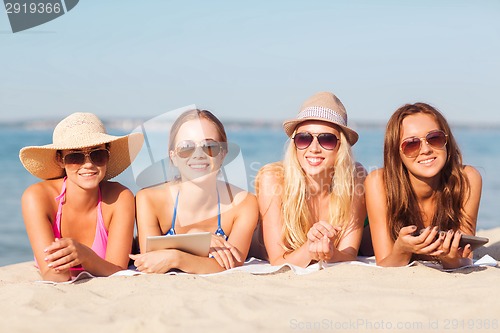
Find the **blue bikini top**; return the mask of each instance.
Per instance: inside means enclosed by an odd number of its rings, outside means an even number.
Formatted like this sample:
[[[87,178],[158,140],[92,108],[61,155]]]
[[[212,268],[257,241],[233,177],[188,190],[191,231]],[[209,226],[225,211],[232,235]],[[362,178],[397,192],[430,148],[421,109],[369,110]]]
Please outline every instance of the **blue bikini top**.
[[[220,203],[220,198],[218,189],[217,188],[218,209],[218,214],[217,218],[218,220],[218,227],[216,231],[215,230],[215,235],[224,237],[227,241],[228,237],[223,230],[221,226],[221,222]],[[175,235],[175,224],[177,212],[178,203],[179,195],[180,191],[178,191],[175,202],[172,220],[171,227],[167,232],[165,235]]]

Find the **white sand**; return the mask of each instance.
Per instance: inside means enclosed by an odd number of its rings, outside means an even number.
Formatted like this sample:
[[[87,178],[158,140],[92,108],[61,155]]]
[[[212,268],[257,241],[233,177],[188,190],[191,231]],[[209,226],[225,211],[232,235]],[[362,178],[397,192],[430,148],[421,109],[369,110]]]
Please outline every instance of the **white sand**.
[[[240,272],[206,277],[190,275],[148,275],[125,277],[96,278],[65,285],[49,285],[33,282],[41,278],[31,262],[0,267],[0,332],[242,332],[311,332],[315,331],[348,332],[468,332],[472,331],[495,332],[500,331],[500,269],[491,267],[466,268],[449,274],[420,264],[412,267],[384,268],[342,264],[306,275],[297,275],[285,268],[275,274],[257,275]],[[488,254],[500,260],[500,228],[482,231],[477,234],[490,238],[489,246],[476,250],[476,256]]]

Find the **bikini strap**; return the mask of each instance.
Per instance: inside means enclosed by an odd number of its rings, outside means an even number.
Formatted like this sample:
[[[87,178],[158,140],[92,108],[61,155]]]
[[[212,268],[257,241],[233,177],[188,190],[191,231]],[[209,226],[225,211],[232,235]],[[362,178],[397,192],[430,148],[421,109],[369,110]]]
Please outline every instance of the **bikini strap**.
[[[66,190],[66,181],[67,177],[64,177],[63,179],[63,183],[62,187],[61,192],[58,196],[55,197],[55,200],[60,202],[62,198],[65,194]]]
[[[171,227],[165,235],[175,235],[175,224],[177,212],[178,202],[180,190],[179,190],[177,194],[174,206],[174,209],[172,218]]]
[[[53,228],[54,231],[57,231],[58,235],[54,235],[57,237],[60,237],[60,228],[62,212],[62,206],[65,199],[63,199],[65,195],[66,189],[66,181],[67,177],[64,177],[61,192],[56,198],[55,196],[55,200],[59,202],[58,205],[58,209],[56,215],[55,225]]]
[[[100,185],[98,187],[98,199],[97,210],[98,218],[104,225],[104,220],[102,214],[101,201],[102,203],[102,197]]]
[[[215,235],[219,236],[223,236],[227,241],[227,236],[223,230],[221,226],[221,220],[220,203],[220,197],[218,189],[217,189],[218,207],[218,227],[215,233]]]

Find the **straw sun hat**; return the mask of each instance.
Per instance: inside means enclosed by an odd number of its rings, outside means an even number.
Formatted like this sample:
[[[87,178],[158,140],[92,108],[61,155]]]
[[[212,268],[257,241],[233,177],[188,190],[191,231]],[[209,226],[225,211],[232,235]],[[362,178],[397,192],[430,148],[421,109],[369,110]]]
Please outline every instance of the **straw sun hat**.
[[[143,135],[140,133],[134,133],[124,136],[114,136],[107,134],[104,125],[97,116],[91,113],[73,113],[58,123],[53,132],[53,143],[42,146],[30,146],[22,148],[19,155],[21,161],[24,167],[33,175],[42,179],[53,179],[63,177],[65,173],[64,169],[57,163],[56,154],[57,150],[64,150],[81,149],[109,143],[110,158],[108,163],[104,180],[113,178],[125,170],[132,162],[140,150],[143,143]]]
[[[284,122],[283,126],[286,133],[291,138],[297,126],[304,121],[313,120],[318,120],[331,123],[340,127],[343,132],[346,136],[349,143],[354,146],[358,139],[358,134],[353,130],[347,126],[347,113],[342,103],[333,93],[327,92],[319,92],[314,95],[304,102],[296,118]]]

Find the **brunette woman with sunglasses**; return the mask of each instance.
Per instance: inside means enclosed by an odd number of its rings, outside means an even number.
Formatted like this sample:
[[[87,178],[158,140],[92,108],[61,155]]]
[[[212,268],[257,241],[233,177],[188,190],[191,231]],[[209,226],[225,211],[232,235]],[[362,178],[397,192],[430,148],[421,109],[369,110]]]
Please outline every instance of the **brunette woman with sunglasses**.
[[[209,111],[196,109],[185,112],[179,116],[172,126],[169,141],[169,157],[174,166],[178,169],[179,177],[173,181],[142,189],[136,194],[137,211],[136,216],[141,254],[131,256],[138,270],[147,273],[164,273],[172,269],[178,269],[188,273],[212,273],[242,265],[247,255],[258,217],[258,208],[255,196],[233,185],[217,178],[224,161],[228,156],[228,145],[226,133],[221,122]],[[209,256],[203,257],[176,249],[168,249],[145,252],[147,236],[154,236],[193,233],[197,232],[211,232],[212,236]]]
[[[291,138],[283,162],[277,162],[264,166],[257,175],[256,186],[260,212],[263,241],[270,263],[274,265],[288,263],[303,267],[321,260],[332,262],[356,260],[363,232],[366,213],[364,194],[362,187],[366,172],[362,166],[354,161],[351,147],[358,139],[358,134],[347,126],[347,116],[344,106],[334,94],[327,92],[322,92],[314,95],[304,103],[297,117],[284,123],[285,132]]]
[[[93,113],[75,113],[62,120],[55,128],[53,134],[53,143],[45,146],[32,146],[21,149],[20,158],[25,168],[33,175],[44,180],[27,188],[22,197],[22,209],[24,221],[37,264],[43,279],[57,282],[68,281],[84,270],[96,276],[106,276],[127,268],[134,230],[134,197],[131,191],[119,183],[109,181],[127,168],[139,151],[143,142],[143,134],[136,133],[120,137],[107,134],[103,124]]]
[[[367,206],[377,264],[381,266],[405,266],[413,259],[438,260],[444,268],[455,268],[470,264],[472,256],[470,245],[459,247],[461,235],[474,235],[481,193],[482,181],[479,172],[473,167],[463,165],[461,154],[446,119],[436,108],[424,103],[402,105],[392,116],[387,125],[384,146],[384,167],[370,173],[365,182]]]

